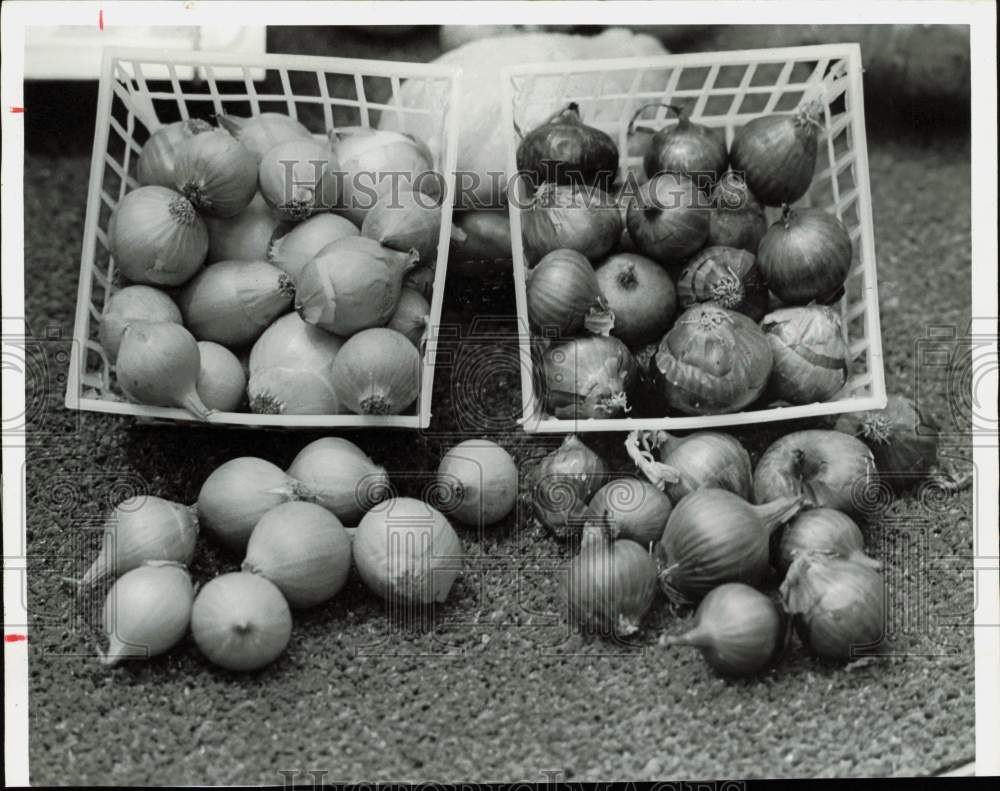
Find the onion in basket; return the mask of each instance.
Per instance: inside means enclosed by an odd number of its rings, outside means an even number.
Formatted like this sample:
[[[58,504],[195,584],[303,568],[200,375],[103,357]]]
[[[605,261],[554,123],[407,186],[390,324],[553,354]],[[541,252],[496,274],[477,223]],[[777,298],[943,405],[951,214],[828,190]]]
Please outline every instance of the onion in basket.
[[[619,156],[616,144],[609,135],[601,130],[583,123],[577,103],[571,104],[554,114],[542,124],[524,135],[517,149],[517,167],[519,172],[530,175],[533,180],[532,187],[537,188],[541,183],[603,185],[606,189],[617,173]]]
[[[262,196],[258,193],[247,207],[237,215],[227,218],[205,217],[209,238],[208,263],[227,260],[266,260],[272,237],[278,228],[280,221],[264,200]]]
[[[630,131],[638,115],[650,107],[659,106],[665,107],[677,115],[677,125],[662,128],[654,134],[644,155],[643,162],[646,175],[651,178],[659,173],[672,173],[686,176],[694,180],[699,188],[707,192],[726,170],[729,157],[723,134],[707,126],[692,122],[684,108],[678,106],[649,104],[642,107],[635,113],[630,124]]]
[[[290,227],[284,225],[276,229],[267,248],[267,260],[279,267],[297,281],[307,263],[329,244],[346,237],[360,236],[361,232],[355,225],[345,218],[332,214],[320,213]]]
[[[596,270],[597,283],[610,311],[614,317],[614,325],[610,332],[632,348],[660,339],[672,323],[676,313],[677,299],[673,281],[665,269],[650,259],[631,253],[618,253],[607,258]]]
[[[201,213],[216,217],[229,217],[239,214],[249,205],[257,191],[256,161],[250,151],[225,131],[216,129],[195,135],[184,142],[180,149],[174,165],[175,186]]]
[[[622,341],[616,338],[597,335],[573,339],[549,349],[543,355],[542,364],[545,381],[545,403],[552,415],[559,419],[611,418],[624,416],[630,409],[628,400],[638,380],[637,365],[631,353]]]
[[[259,164],[259,183],[260,191],[266,201],[282,219],[298,222],[318,212],[327,210],[336,205],[339,192],[339,167],[336,157],[327,146],[311,138],[287,140],[271,147],[262,157]]]
[[[351,412],[366,415],[384,415],[399,414],[412,405],[418,395],[421,369],[420,354],[408,338],[401,333],[383,326],[360,331],[351,337],[343,346],[334,361],[332,368],[334,391],[341,405]]]
[[[165,292],[149,286],[141,285],[133,285],[118,290],[110,297],[101,318],[99,333],[100,342],[110,361],[115,363],[124,330],[131,321],[164,321],[182,324],[182,315],[176,304]]]
[[[677,290],[681,306],[686,309],[696,304],[709,302],[744,314],[759,322],[766,312],[769,301],[769,294],[753,255],[746,251],[728,247],[706,247],[687,262],[678,279]]]
[[[709,222],[708,246],[726,246],[745,250],[756,255],[760,241],[768,229],[768,225],[763,205],[750,191],[741,175],[730,171],[723,176],[713,190],[711,197],[712,205]]]
[[[553,250],[568,248],[582,253],[592,262],[602,260],[621,239],[622,229],[620,210],[613,199],[601,189],[583,186],[542,184],[528,206],[522,210],[522,234],[527,261],[531,266]]]
[[[422,263],[436,260],[439,236],[441,231],[441,207],[438,201],[405,185],[399,185],[388,182],[380,187],[376,203],[366,214],[361,230],[363,236],[377,241],[391,249],[404,252],[416,250]]]
[[[664,265],[680,263],[701,248],[707,239],[709,219],[707,199],[690,178],[670,173],[655,176],[641,186],[637,194],[629,203],[627,211],[627,229],[630,238],[640,253]]]
[[[141,185],[156,185],[173,189],[175,185],[174,174],[174,164],[178,150],[187,139],[197,134],[211,130],[212,126],[201,119],[188,119],[171,123],[159,128],[143,146],[137,165],[137,179]]]
[[[210,341],[199,341],[200,365],[199,373],[196,383],[196,389],[203,402],[211,409],[226,412],[236,411],[243,401],[246,390],[246,374],[238,358],[226,347]]]
[[[259,163],[268,150],[279,143],[299,139],[311,139],[311,134],[307,128],[294,118],[281,113],[265,112],[252,117],[243,117],[225,114],[217,116],[218,123],[249,150]]]
[[[534,268],[527,271],[527,314],[532,327],[539,332],[557,332],[562,337],[569,336],[584,328],[591,332],[606,335],[614,325],[614,314],[608,311],[594,269],[583,254],[571,249],[557,249],[545,255]]]
[[[774,362],[769,389],[775,397],[793,404],[805,404],[829,400],[845,385],[848,373],[848,351],[839,314],[830,308],[822,305],[779,309],[766,316],[761,324],[772,350]]]

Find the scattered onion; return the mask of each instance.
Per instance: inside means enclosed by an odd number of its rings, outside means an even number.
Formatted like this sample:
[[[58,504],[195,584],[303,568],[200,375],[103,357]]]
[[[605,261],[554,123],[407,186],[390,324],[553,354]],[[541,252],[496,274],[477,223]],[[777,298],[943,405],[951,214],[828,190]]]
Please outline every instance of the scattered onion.
[[[673,507],[670,498],[650,483],[633,478],[621,478],[609,482],[599,489],[588,504],[585,517],[584,538],[589,534],[613,540],[621,538],[631,540],[646,548],[659,540]]]
[[[366,453],[350,441],[335,437],[326,437],[308,444],[296,455],[288,469],[288,475],[308,491],[310,498],[349,524],[353,524],[377,503],[387,498],[390,492],[388,477],[384,468],[375,464]]]
[[[441,507],[445,514],[466,525],[480,527],[492,525],[504,519],[514,508],[518,490],[518,471],[514,460],[505,449],[493,442],[483,439],[470,439],[455,445],[443,457],[437,470],[437,483],[444,495]]]
[[[603,460],[574,434],[566,436],[559,448],[547,455],[534,469],[529,479],[529,490],[535,517],[561,539],[581,534],[586,520],[586,504],[600,487],[607,471]]]
[[[797,556],[810,552],[817,552],[835,556],[876,569],[880,568],[882,563],[864,554],[864,541],[860,528],[849,516],[830,508],[811,508],[799,513],[781,532],[774,558],[774,566],[783,575]]]

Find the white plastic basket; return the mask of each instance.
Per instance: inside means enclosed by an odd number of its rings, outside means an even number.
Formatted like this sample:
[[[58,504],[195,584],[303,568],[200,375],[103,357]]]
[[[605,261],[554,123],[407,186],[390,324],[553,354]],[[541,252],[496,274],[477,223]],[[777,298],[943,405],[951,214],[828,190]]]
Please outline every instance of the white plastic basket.
[[[873,225],[864,116],[860,48],[854,43],[790,48],[673,55],[643,58],[535,64],[506,68],[502,78],[504,124],[508,141],[508,173],[516,173],[517,128],[527,132],[569,102],[577,102],[584,122],[608,132],[618,143],[620,158],[619,182],[630,172],[638,184],[645,180],[641,155],[629,152],[627,127],[635,111],[646,103],[682,104],[688,107],[693,121],[724,129],[728,146],[735,130],[753,118],[774,112],[791,112],[805,98],[818,98],[825,108],[816,173],[808,194],[798,205],[820,206],[833,212],[845,223],[854,244],[854,259],[839,306],[850,353],[850,375],[844,388],[829,402],[754,410],[722,415],[607,419],[557,419],[546,414],[535,387],[527,309],[520,209],[527,195],[525,183],[519,180],[512,186],[510,212],[516,297],[520,337],[523,425],[528,432],[622,431],[642,429],[681,430],[794,419],[885,407],[886,396],[878,308]],[[677,123],[661,109],[654,120],[637,123],[654,130]]]
[[[144,142],[159,125],[179,119],[225,113],[247,116],[280,111],[300,120],[318,136],[335,127],[376,124],[379,113],[393,113],[395,129],[406,132],[408,119],[430,116],[438,139],[428,142],[438,156],[433,169],[444,176],[443,206],[438,257],[431,301],[430,327],[425,345],[419,395],[414,414],[384,416],[340,415],[275,415],[218,412],[209,417],[208,424],[263,427],[389,427],[426,428],[430,421],[437,330],[440,321],[450,235],[457,147],[460,68],[440,65],[303,56],[109,48],[104,55],[99,88],[97,120],[89,183],[74,337],[65,401],[67,408],[134,416],[153,420],[198,421],[183,409],[150,407],[125,401],[114,390],[113,370],[97,338],[98,323],[106,302],[114,290],[115,270],[108,248],[107,228],[112,213],[126,192],[137,187],[136,164]],[[415,92],[425,104],[407,104],[399,86],[406,80],[424,80],[427,89]],[[264,74],[280,80],[281,92],[263,94],[255,83]],[[205,79],[183,84],[179,74],[196,69]],[[234,71],[243,75],[233,82]]]

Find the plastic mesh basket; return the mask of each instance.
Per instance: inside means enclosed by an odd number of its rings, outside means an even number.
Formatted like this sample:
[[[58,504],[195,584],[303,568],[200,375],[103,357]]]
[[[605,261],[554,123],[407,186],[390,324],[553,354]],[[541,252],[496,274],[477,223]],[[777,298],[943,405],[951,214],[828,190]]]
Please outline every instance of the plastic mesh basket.
[[[649,58],[525,65],[507,69],[502,77],[504,127],[508,132],[508,172],[516,173],[517,130],[530,130],[570,102],[578,103],[583,121],[608,133],[617,141],[620,154],[619,183],[630,173],[639,184],[645,180],[641,154],[630,149],[627,128],[634,113],[645,103],[682,104],[696,122],[724,129],[728,145],[737,129],[753,118],[772,113],[791,112],[805,99],[818,99],[825,107],[817,167],[809,193],[797,204],[823,207],[843,220],[853,242],[854,258],[839,306],[850,354],[850,370],[846,386],[829,402],[751,410],[731,414],[704,416],[630,417],[615,419],[558,419],[546,414],[532,360],[525,287],[526,262],[522,243],[520,213],[528,192],[523,180],[512,186],[511,216],[515,285],[520,336],[523,425],[527,431],[567,432],[648,429],[680,430],[793,419],[884,407],[886,398],[878,309],[875,255],[859,47],[853,43],[792,48],[660,56]],[[663,108],[653,117],[637,121],[637,126],[655,130],[677,123]],[[769,222],[777,218],[777,210],[768,209]]]
[[[375,126],[384,113],[392,114],[392,128],[406,132],[409,124],[433,130],[433,138],[424,140],[435,154],[434,170],[443,175],[444,192],[439,250],[431,302],[430,328],[425,345],[419,395],[411,414],[386,416],[336,415],[270,415],[246,413],[214,413],[208,423],[239,426],[331,427],[425,427],[429,426],[436,343],[434,336],[440,322],[451,222],[457,142],[459,68],[424,64],[317,57],[123,49],[107,49],[104,56],[99,89],[98,112],[90,176],[74,337],[66,395],[66,407],[160,420],[198,421],[182,409],[151,407],[126,401],[115,386],[113,369],[97,338],[98,325],[105,305],[117,286],[115,264],[109,252],[107,231],[111,215],[125,193],[137,187],[136,168],[143,144],[157,127],[183,118],[209,118],[224,113],[246,116],[267,112],[288,113],[324,139],[327,130],[349,126]],[[183,83],[179,75],[196,68],[205,79]],[[403,81],[422,81],[421,90],[410,93],[400,91]]]

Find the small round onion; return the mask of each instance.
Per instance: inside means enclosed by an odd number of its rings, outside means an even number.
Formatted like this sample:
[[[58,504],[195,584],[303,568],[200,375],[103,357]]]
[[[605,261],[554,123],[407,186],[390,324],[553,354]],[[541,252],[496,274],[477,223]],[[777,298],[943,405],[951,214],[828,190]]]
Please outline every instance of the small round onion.
[[[694,182],[686,176],[669,173],[665,173],[653,177],[639,188],[638,195],[629,202],[627,213],[627,228],[629,236],[639,252],[663,265],[680,263],[701,248],[707,239],[709,218],[708,203]]]
[[[137,165],[137,179],[140,185],[154,185],[174,189],[174,165],[178,151],[187,139],[197,134],[212,130],[211,124],[199,119],[189,119],[174,122],[159,128],[143,146]]]
[[[269,148],[259,162],[259,189],[265,200],[282,219],[298,222],[318,212],[327,210],[337,204],[339,186],[339,169],[336,157],[327,146],[311,138],[286,140]]]
[[[449,450],[442,459],[437,472],[437,484],[446,493],[440,509],[447,515],[466,525],[477,527],[492,525],[504,519],[513,509],[516,501],[518,485],[518,471],[513,459],[507,451],[495,443],[484,439],[472,439],[460,443]]]
[[[529,265],[533,265],[550,252],[564,248],[576,250],[593,262],[603,259],[619,241],[622,234],[621,213],[614,201],[601,189],[574,185],[543,184],[538,190],[529,207],[522,211],[522,233],[525,251]]]
[[[776,551],[772,553],[775,568],[784,574],[797,556],[810,552],[818,552],[839,557],[877,569],[881,567],[881,563],[865,554],[863,536],[859,527],[849,516],[831,508],[811,508],[799,513],[781,532]]]
[[[543,354],[542,365],[545,381],[545,402],[550,414],[559,419],[610,418],[624,415],[630,408],[628,400],[638,381],[638,369],[632,354],[622,341],[613,337],[589,336],[574,339],[551,348]]]
[[[677,285],[677,292],[681,307],[685,309],[699,303],[709,302],[745,314],[758,323],[765,314],[769,301],[768,290],[752,254],[744,250],[730,247],[712,246],[704,249],[690,259],[680,274]]]
[[[335,358],[331,369],[334,391],[340,405],[354,413],[365,415],[381,415],[400,414],[414,403],[419,392],[421,368],[421,355],[407,337],[397,331],[383,327],[361,330],[346,341]]]
[[[554,332],[556,338],[570,336],[585,327],[592,332],[607,335],[614,323],[614,315],[607,310],[593,267],[583,254],[571,249],[559,249],[546,254],[528,274],[527,293],[527,311],[529,320],[536,332],[544,333],[547,337]]]
[[[761,324],[770,345],[775,360],[768,389],[777,398],[793,404],[805,404],[830,400],[845,385],[848,373],[848,349],[839,315],[828,307],[820,305],[779,309],[765,317]]]
[[[529,174],[535,188],[542,183],[604,185],[610,184],[618,169],[618,150],[612,138],[603,131],[583,123],[577,103],[571,103],[524,136],[517,149],[517,167],[519,172]]]
[[[700,188],[709,189],[726,170],[729,157],[724,137],[716,130],[704,125],[692,122],[684,108],[662,104],[677,115],[676,125],[661,128],[653,136],[643,158],[644,170],[648,178],[663,173],[672,173],[686,176],[696,181]],[[644,110],[653,105],[646,105],[638,110],[632,121]]]
[[[180,148],[174,167],[175,186],[199,211],[214,217],[231,217],[240,213],[250,204],[257,192],[257,174],[256,161],[250,151],[225,131],[216,129],[190,137]]]
[[[535,517],[560,538],[567,538],[579,534],[583,529],[586,518],[586,504],[601,485],[607,471],[603,460],[575,435],[571,434],[565,438],[560,446],[545,457],[533,470],[529,479],[529,490]]]
[[[757,253],[760,241],[768,229],[768,225],[763,206],[757,198],[753,195],[740,175],[730,171],[725,174],[713,190],[711,197],[712,205],[709,222],[707,246],[723,246],[746,250],[753,254]]]
[[[599,289],[614,317],[614,326],[610,332],[632,348],[660,339],[670,326],[675,316],[677,300],[673,280],[663,268],[649,258],[629,253],[618,253],[608,258],[597,268],[596,273]]]
[[[587,507],[585,531],[589,528],[596,528],[600,535],[613,539],[627,539],[646,547],[659,540],[673,507],[670,498],[650,483],[633,478],[621,478],[605,484],[593,497]]]
[[[148,321],[182,323],[182,315],[176,304],[165,292],[149,286],[141,285],[126,286],[115,292],[109,299],[101,318],[99,330],[99,340],[111,363],[116,361],[123,334],[130,321]]]

